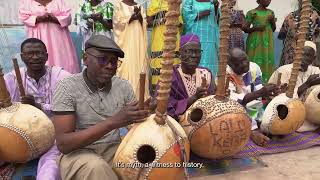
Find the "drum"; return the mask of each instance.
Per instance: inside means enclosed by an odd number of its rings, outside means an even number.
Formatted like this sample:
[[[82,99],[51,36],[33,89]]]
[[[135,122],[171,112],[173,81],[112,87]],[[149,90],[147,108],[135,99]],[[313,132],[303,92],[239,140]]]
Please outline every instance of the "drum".
[[[155,180],[171,180],[184,179],[184,165],[180,147],[184,147],[185,151],[186,163],[189,160],[190,146],[185,133],[181,126],[171,117],[167,116],[166,124],[162,125],[157,124],[154,120],[155,115],[151,115],[147,120],[142,123],[131,128],[128,134],[127,134],[118,148],[113,161],[114,169],[120,179],[125,180],[140,180],[144,179]],[[179,141],[182,142],[183,146],[179,146]],[[175,128],[170,128],[169,124],[170,124]]]
[[[219,159],[232,156],[241,150],[245,146],[249,139],[251,132],[251,121],[246,112],[245,108],[235,101],[228,98],[222,101],[215,98],[215,96],[210,96],[197,100],[192,106],[191,105],[179,121],[186,132],[190,141],[192,152],[202,157],[212,159]]]
[[[318,86],[313,86],[307,90],[307,91],[303,99],[306,111],[306,121],[308,121],[314,124],[320,125],[320,85],[316,85]]]
[[[304,105],[300,100],[296,99],[288,98],[285,94],[281,94],[277,96],[268,104],[262,117],[262,121],[260,127],[262,132],[273,135],[286,135],[295,132],[298,128],[302,126],[305,118],[305,109]]]
[[[54,143],[54,127],[50,119],[40,110],[30,105],[18,103],[14,103],[9,107],[0,109],[0,136],[3,138],[0,138],[0,161],[13,162],[19,162],[23,163],[36,158],[48,151]]]

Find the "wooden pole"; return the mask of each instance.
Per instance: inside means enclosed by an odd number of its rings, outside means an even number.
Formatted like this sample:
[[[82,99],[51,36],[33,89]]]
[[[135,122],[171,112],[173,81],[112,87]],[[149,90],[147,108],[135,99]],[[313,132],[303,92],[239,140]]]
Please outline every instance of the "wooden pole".
[[[228,58],[229,42],[230,26],[231,20],[229,4],[229,0],[222,0],[221,12],[222,12],[220,20],[220,38],[219,59],[219,68],[217,78],[218,76],[217,89],[216,94],[216,98],[220,99],[224,99],[226,94],[225,84],[226,82],[226,69]]]
[[[290,78],[289,80],[288,89],[286,93],[286,97],[293,98],[294,91],[296,84],[299,72],[301,65],[303,53],[304,44],[305,42],[309,27],[310,15],[312,11],[311,6],[311,1],[309,0],[302,0],[302,4],[301,15],[299,24],[298,35],[297,45],[295,49],[295,54],[294,59],[293,66]]]
[[[18,63],[16,58],[14,58],[12,59],[13,63],[16,76],[19,89],[20,94],[21,98],[23,96],[25,96],[25,91],[24,89],[22,80],[20,71]]]
[[[142,110],[144,109],[144,104],[145,98],[144,100],[145,92],[145,86],[146,74],[144,73],[140,73],[140,78],[139,83],[140,81],[139,94],[139,109]]]
[[[225,75],[227,76],[226,81],[225,90],[226,88],[226,96],[228,96],[229,98],[230,94],[229,86],[230,80],[230,75],[229,74]]]
[[[0,108],[6,108],[12,105],[11,98],[6,86],[6,85],[3,72],[2,73],[2,68],[0,65],[0,100],[1,106]]]
[[[201,86],[202,87],[206,87],[207,85],[207,81],[205,77],[200,78],[202,79]]]
[[[202,79],[201,86],[202,88],[206,88],[207,86],[207,81],[205,77],[200,78]],[[203,98],[206,96],[204,95],[201,97]]]
[[[278,76],[277,82],[277,86],[280,86],[281,85],[281,81],[282,73],[279,73]]]
[[[181,0],[168,0],[168,11],[166,14],[166,20],[165,25],[166,29],[164,33],[164,41],[163,56],[162,54],[163,59],[161,63],[162,67],[160,71],[159,88],[157,92],[158,93],[157,100],[157,104],[155,120],[157,124],[164,125],[165,123],[165,115],[167,111],[168,101],[171,89],[173,69],[173,65],[175,56],[176,43],[177,39],[177,34],[179,30],[179,24],[180,8]]]

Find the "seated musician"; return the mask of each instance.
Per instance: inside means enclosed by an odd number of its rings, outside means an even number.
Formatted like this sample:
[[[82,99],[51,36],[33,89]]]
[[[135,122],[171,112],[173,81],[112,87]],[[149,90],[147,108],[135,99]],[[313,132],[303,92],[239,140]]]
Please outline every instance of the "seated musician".
[[[115,173],[112,169],[111,163],[120,141],[119,128],[127,126],[133,123],[143,121],[149,114],[147,110],[140,110],[132,87],[127,81],[116,76],[115,75],[120,63],[119,58],[124,58],[124,52],[118,47],[114,41],[102,35],[93,35],[85,44],[84,64],[86,65],[86,69],[81,73],[73,75],[59,82],[53,98],[53,105],[54,123],[58,148],[62,153],[58,161],[60,168],[62,180],[80,179],[83,180],[101,180],[103,179],[114,180],[118,179]]]
[[[259,131],[256,120],[258,122],[261,117],[263,112],[263,106],[261,98],[266,97],[273,96],[280,93],[280,89],[274,84],[268,84],[264,86],[262,84],[262,73],[259,66],[253,62],[249,62],[247,55],[245,52],[238,48],[230,50],[230,57],[228,61],[227,72],[230,78],[229,88],[230,92],[230,98],[236,100],[241,104],[245,106],[252,120],[252,131],[251,138],[253,142],[260,146],[265,146],[270,139]],[[255,113],[249,113],[253,111]]]
[[[15,72],[12,72],[5,75],[6,85],[9,92],[11,96],[12,101],[16,102],[20,102],[25,104],[29,104],[38,108],[45,112],[49,118],[51,117],[52,97],[58,81],[70,75],[70,74],[59,67],[50,67],[45,65],[48,59],[48,55],[47,50],[45,44],[41,40],[34,38],[30,38],[21,43],[21,59],[25,64],[27,68],[20,68],[23,85],[26,95],[21,97],[19,92],[17,80]],[[60,175],[58,167],[56,161],[60,153],[55,145],[48,151],[48,152],[41,156],[38,164],[37,179],[40,180],[56,180],[60,179]]]
[[[316,59],[316,44],[310,41],[306,41],[305,43],[303,56],[300,71],[298,75],[294,96],[295,97],[299,97],[301,98],[306,91],[308,89],[313,86],[320,84],[320,69],[317,67],[312,65]],[[281,74],[281,84],[288,84],[293,66],[293,64],[288,64],[280,67],[273,73],[269,80],[269,83],[275,83],[279,80],[278,79],[279,74]],[[314,125],[306,121],[305,120],[304,124],[298,131],[302,132],[303,131],[311,131],[317,129],[317,126]]]
[[[173,76],[171,90],[168,105],[168,114],[177,120],[179,120],[179,116],[183,114],[187,109],[188,107],[192,105],[195,101],[204,96],[210,95],[214,93],[214,84],[212,75],[209,69],[201,67],[199,67],[201,56],[201,46],[200,41],[198,35],[193,34],[182,35],[180,41],[180,53],[181,65],[174,66],[173,71]],[[201,86],[202,82],[202,78],[206,78],[207,85],[204,87]]]

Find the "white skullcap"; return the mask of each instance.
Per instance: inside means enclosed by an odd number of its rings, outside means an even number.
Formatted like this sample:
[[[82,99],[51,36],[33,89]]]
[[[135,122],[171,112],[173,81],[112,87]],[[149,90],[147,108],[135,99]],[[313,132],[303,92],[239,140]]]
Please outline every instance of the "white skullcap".
[[[304,47],[305,46],[307,46],[312,48],[316,51],[315,52],[317,51],[316,44],[314,42],[310,41],[305,41]]]

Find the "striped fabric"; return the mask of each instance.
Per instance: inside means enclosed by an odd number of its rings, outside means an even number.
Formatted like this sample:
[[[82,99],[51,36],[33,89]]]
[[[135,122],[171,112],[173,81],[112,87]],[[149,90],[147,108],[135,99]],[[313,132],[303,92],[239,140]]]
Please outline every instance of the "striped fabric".
[[[227,66],[227,72],[230,76],[229,88],[230,92],[230,98],[234,100],[239,102],[241,104],[243,99],[247,94],[258,90],[262,88],[263,87],[262,82],[262,73],[260,68],[256,63],[250,62],[249,71],[246,73],[242,75],[238,75],[232,70],[230,66]],[[249,102],[246,106],[246,109],[252,120],[252,130],[254,130],[258,128],[257,123],[255,122],[260,121],[260,120],[263,113],[263,105],[261,99],[261,98]]]
[[[320,145],[320,131],[318,130],[316,131],[311,132],[295,133],[291,134],[279,139],[270,141],[265,147],[261,147],[257,145],[250,140],[248,143],[235,157],[239,158],[250,157],[256,157],[261,155],[279,153],[287,152],[305,149],[309,148],[313,146]]]
[[[232,69],[228,66],[227,67],[227,72],[230,76],[231,77],[229,85],[230,95],[231,99],[238,100],[236,101],[241,102],[246,94],[256,91],[262,88],[262,73],[260,68],[256,63],[250,62],[249,71],[246,73],[240,76],[235,74]]]
[[[15,171],[15,166],[14,168],[13,164],[3,164],[5,165],[1,165],[0,168],[0,180],[11,180],[13,175]]]

